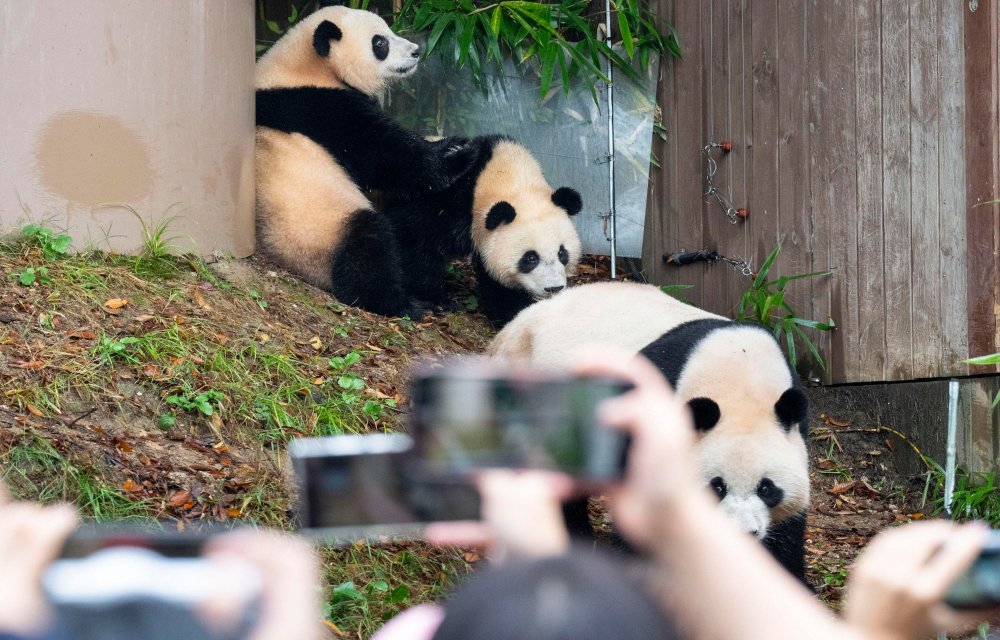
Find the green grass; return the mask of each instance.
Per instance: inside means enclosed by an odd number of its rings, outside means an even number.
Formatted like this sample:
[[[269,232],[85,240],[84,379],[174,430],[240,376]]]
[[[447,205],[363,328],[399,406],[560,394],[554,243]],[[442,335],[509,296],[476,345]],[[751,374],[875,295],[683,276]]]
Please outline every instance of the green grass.
[[[368,637],[387,620],[405,608],[426,602],[438,601],[470,572],[473,565],[468,560],[477,561],[476,556],[451,549],[439,549],[403,542],[403,543],[374,546],[363,543],[341,550],[322,549],[326,581],[330,586],[325,593],[324,614],[340,631],[352,637]]]

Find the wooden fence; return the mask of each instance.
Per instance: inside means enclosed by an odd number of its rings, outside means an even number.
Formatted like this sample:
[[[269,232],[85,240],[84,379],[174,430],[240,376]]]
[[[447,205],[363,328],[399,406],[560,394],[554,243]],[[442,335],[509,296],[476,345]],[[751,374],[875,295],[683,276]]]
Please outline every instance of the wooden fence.
[[[783,247],[773,273],[787,275],[831,269],[832,275],[791,284],[791,305],[801,317],[836,320],[837,331],[817,336],[827,370],[813,366],[810,374],[828,382],[900,380],[995,372],[996,368],[962,366],[963,358],[1000,351],[1000,217],[997,206],[980,204],[998,198],[998,0],[695,0],[655,0],[658,11],[674,23],[680,35],[684,60],[662,64],[658,98],[668,139],[653,146],[663,168],[653,172],[643,265],[655,282],[693,284],[684,294],[694,303],[717,312],[732,313],[750,280],[722,263],[676,267],[662,263],[661,254],[710,248],[730,257],[748,259],[756,269],[779,241]],[[731,140],[734,149],[720,159],[715,184],[737,206],[749,209],[749,219],[732,226],[717,203],[706,199],[704,144]]]

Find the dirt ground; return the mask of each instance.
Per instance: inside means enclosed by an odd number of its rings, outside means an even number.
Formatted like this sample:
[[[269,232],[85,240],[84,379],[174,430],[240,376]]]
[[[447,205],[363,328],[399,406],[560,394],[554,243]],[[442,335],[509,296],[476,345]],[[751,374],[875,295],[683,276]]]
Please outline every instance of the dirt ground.
[[[450,293],[463,309],[414,320],[382,318],[347,306],[263,260],[221,260],[213,264],[161,258],[143,260],[102,254],[52,260],[30,244],[14,243],[0,250],[0,471],[16,496],[47,501],[70,500],[87,516],[167,518],[180,529],[203,522],[245,522],[288,527],[290,502],[283,445],[290,437],[401,429],[406,407],[406,377],[416,358],[482,352],[493,333],[478,308],[468,263],[453,264]],[[883,527],[925,516],[929,507],[920,507],[922,483],[897,475],[889,441],[860,415],[838,416],[835,407],[812,406],[810,455],[813,496],[807,529],[808,577],[821,599],[838,609],[845,578],[860,549]],[[385,617],[406,606],[436,598],[480,560],[475,553],[402,544],[379,549],[363,547],[328,554],[328,619],[337,636],[367,637]],[[608,258],[585,256],[575,283],[608,279]],[[24,286],[20,277],[29,268],[48,268],[46,279]]]

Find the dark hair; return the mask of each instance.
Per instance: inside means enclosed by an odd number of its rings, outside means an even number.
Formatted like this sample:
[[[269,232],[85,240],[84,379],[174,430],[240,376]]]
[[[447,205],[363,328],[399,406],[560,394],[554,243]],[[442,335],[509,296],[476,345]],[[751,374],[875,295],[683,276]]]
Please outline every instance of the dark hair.
[[[529,562],[512,562],[476,575],[447,602],[445,618],[432,640],[615,640],[673,640],[677,638],[672,626],[662,612],[638,586],[624,576],[621,568],[590,553],[582,552]]]

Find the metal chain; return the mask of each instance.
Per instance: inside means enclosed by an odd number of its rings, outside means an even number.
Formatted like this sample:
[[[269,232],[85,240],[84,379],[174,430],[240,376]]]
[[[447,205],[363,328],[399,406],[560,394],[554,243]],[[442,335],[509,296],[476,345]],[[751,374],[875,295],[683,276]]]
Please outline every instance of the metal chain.
[[[718,259],[734,266],[734,268],[739,269],[744,276],[751,277],[754,273],[752,268],[749,263],[745,261],[741,261],[719,255]]]
[[[717,171],[717,164],[711,155],[712,148],[721,148],[724,146],[720,143],[709,143],[702,149],[707,159],[707,176],[706,174],[708,189],[705,196],[715,197],[729,219],[730,223],[734,225],[738,223],[739,213],[727,199],[721,195],[714,185],[712,179]]]

